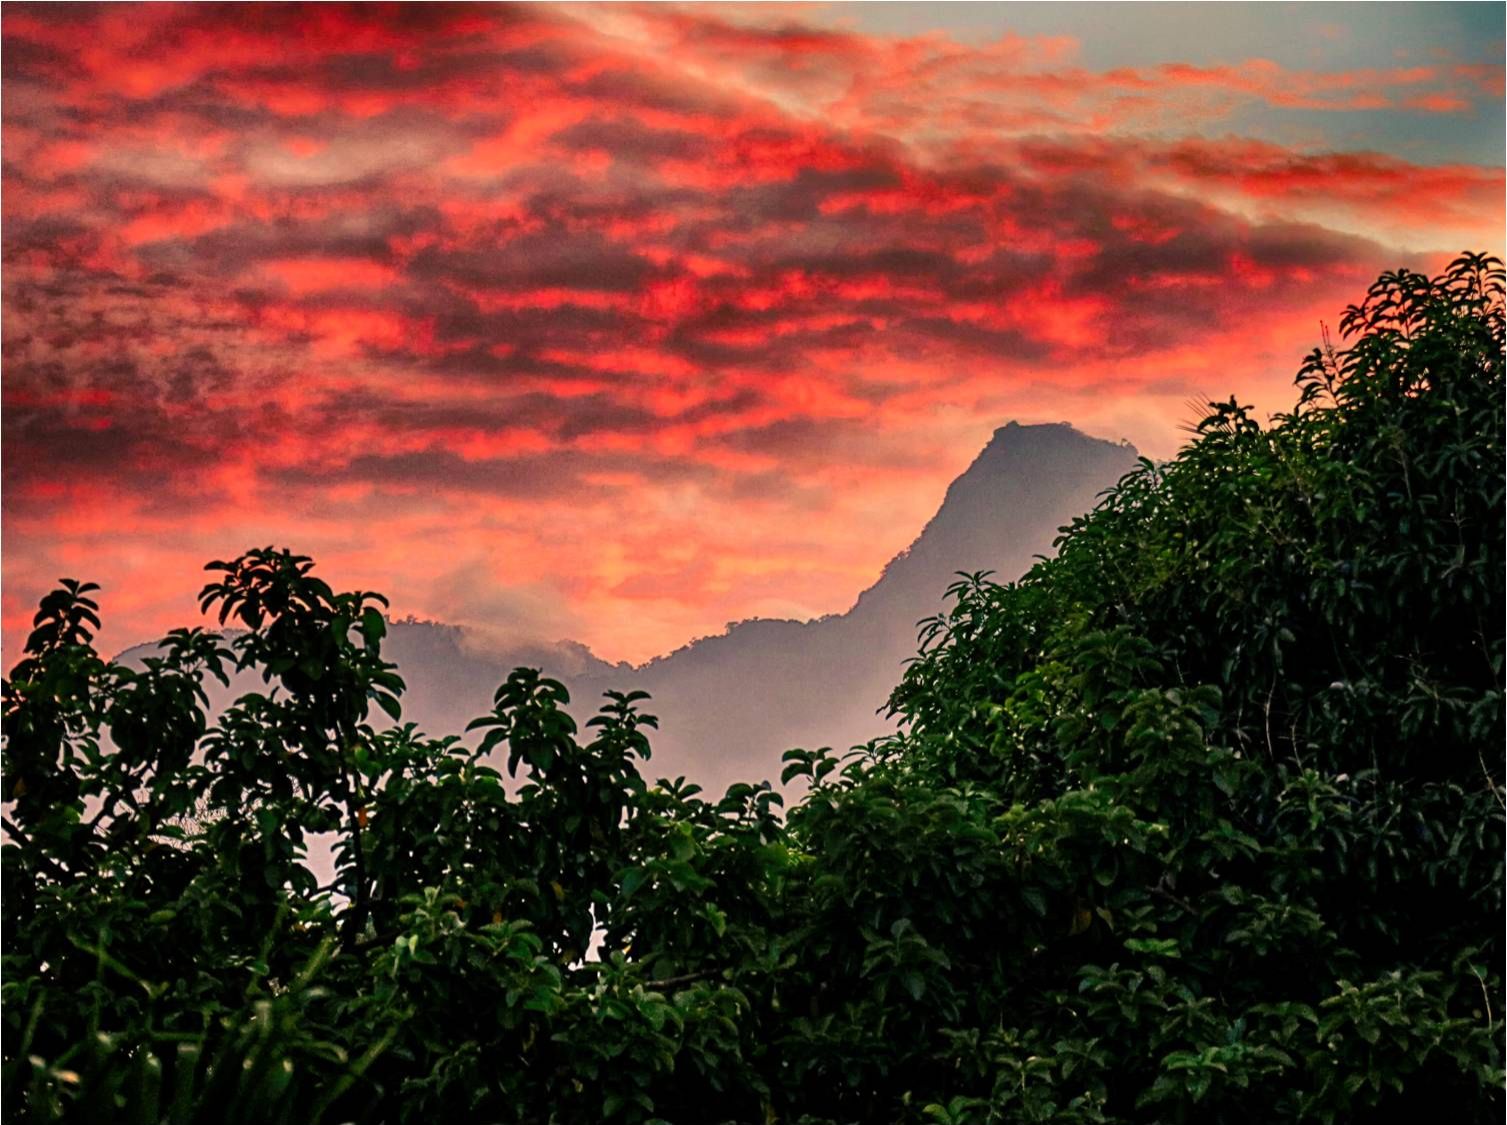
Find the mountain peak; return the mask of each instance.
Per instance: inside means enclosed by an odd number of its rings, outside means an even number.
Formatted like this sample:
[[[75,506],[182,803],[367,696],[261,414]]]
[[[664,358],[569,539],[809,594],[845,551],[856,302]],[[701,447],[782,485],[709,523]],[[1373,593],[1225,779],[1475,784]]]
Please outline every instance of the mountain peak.
[[[1027,424],[1011,421],[998,428],[967,470],[949,485],[941,506],[913,543],[887,565],[879,581],[859,596],[856,607],[874,611],[876,603],[898,598],[909,604],[923,605],[937,597],[955,572],[991,569],[1012,580],[1028,569],[1034,556],[1047,551],[1063,519],[1091,509],[1096,494],[1133,468],[1138,453],[1132,445],[1091,437],[1066,422]]]
[[[1127,447],[1128,443],[1109,441],[1086,434],[1068,422],[1022,423],[1012,420],[995,429],[982,452],[987,453],[1019,446],[1042,447],[1081,445],[1089,444],[1119,448]]]

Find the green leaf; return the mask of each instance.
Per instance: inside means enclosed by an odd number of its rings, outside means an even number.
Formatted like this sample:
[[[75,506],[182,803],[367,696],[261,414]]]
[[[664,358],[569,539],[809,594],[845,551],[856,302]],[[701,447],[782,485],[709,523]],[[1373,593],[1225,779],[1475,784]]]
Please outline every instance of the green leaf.
[[[1155,956],[1171,958],[1178,958],[1182,957],[1182,951],[1177,941],[1170,939],[1157,939],[1129,938],[1122,943],[1128,950]]]
[[[720,938],[725,934],[727,923],[725,914],[715,906],[711,904],[707,904],[704,910],[705,915],[710,923],[715,934]]]

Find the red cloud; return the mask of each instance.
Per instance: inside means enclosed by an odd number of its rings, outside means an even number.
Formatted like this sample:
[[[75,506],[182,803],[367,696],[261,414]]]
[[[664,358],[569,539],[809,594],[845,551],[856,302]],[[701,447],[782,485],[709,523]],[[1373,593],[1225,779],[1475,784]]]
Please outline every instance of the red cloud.
[[[254,542],[289,542],[420,613],[460,613],[434,574],[487,572],[499,585],[547,583],[557,573],[609,655],[647,656],[745,613],[738,583],[774,571],[811,613],[836,608],[908,538],[980,439],[1008,417],[1071,419],[1166,452],[1188,394],[1241,392],[1285,402],[1285,372],[1395,243],[1500,237],[1501,169],[1422,165],[1372,153],[1299,152],[1264,142],[1085,135],[1120,122],[1211,121],[1243,100],[1338,107],[1407,97],[1429,112],[1490,97],[1500,70],[1435,67],[1298,76],[1267,63],[1089,72],[1062,41],[1011,39],[975,48],[935,36],[896,41],[672,8],[294,6],[11,8],[5,14],[5,623],[8,660],[31,599],[63,571],[110,581],[110,643],[127,644],[182,619],[195,562]],[[830,563],[790,579],[817,546]]]

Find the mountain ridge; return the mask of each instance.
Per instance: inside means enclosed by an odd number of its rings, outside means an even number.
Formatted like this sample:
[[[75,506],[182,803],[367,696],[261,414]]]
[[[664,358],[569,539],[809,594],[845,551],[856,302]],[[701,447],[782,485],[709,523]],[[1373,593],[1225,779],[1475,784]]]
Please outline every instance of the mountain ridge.
[[[945,589],[957,573],[991,569],[1000,580],[1015,580],[1050,549],[1060,527],[1092,508],[1096,496],[1135,466],[1135,447],[1088,436],[1066,422],[1024,425],[1013,421],[997,428],[971,464],[950,483],[935,513],[906,548],[896,553],[844,611],[813,618],[746,618],[637,665],[605,661],[584,644],[570,640],[505,647],[477,645],[468,627],[442,623],[392,622],[386,652],[405,678],[404,717],[432,735],[460,732],[470,719],[490,711],[494,689],[514,666],[535,666],[568,685],[578,721],[586,719],[604,690],[648,690],[652,697],[644,707],[661,719],[649,770],[653,777],[683,775],[713,790],[732,781],[778,776],[780,754],[793,746],[855,745],[893,730],[893,723],[878,715],[916,646],[916,624],[943,608]],[[253,684],[211,693],[212,706],[221,707]],[[128,648],[121,658],[139,661],[154,645]]]

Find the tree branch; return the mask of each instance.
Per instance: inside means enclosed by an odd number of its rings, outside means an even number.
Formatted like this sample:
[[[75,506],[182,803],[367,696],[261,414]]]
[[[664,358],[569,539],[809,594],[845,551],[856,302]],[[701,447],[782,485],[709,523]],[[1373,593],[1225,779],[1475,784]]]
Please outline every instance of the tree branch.
[[[709,968],[675,976],[648,980],[645,985],[658,988],[673,988],[707,979],[716,975],[723,971],[721,968]]]

